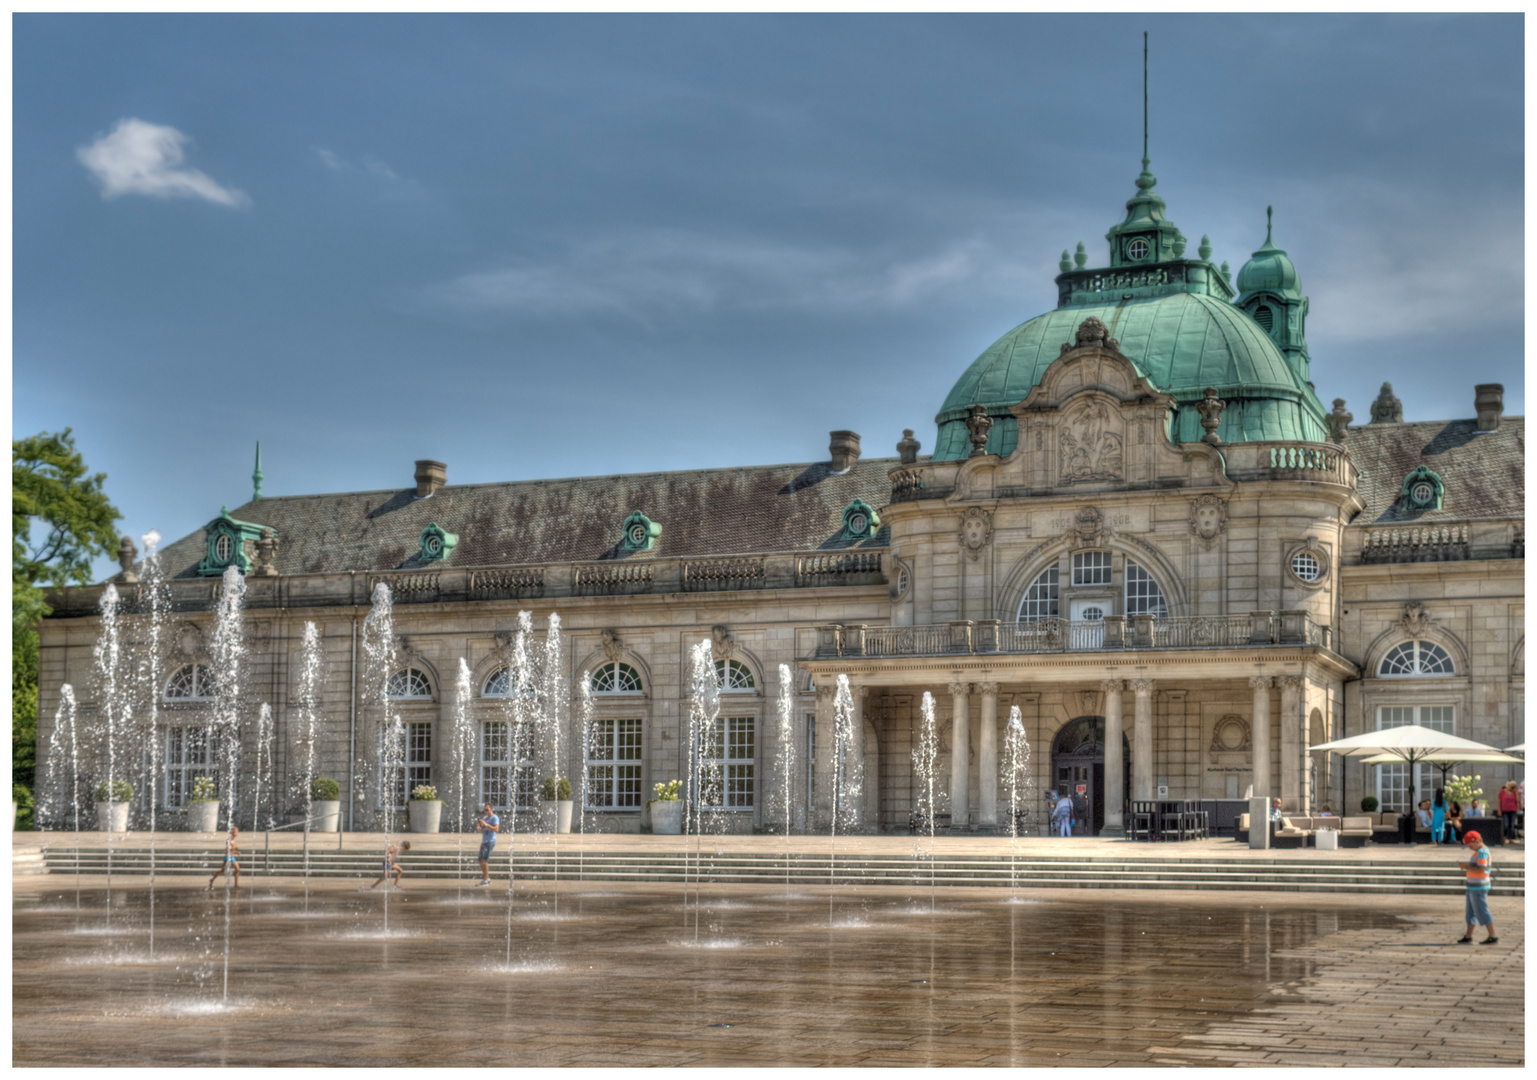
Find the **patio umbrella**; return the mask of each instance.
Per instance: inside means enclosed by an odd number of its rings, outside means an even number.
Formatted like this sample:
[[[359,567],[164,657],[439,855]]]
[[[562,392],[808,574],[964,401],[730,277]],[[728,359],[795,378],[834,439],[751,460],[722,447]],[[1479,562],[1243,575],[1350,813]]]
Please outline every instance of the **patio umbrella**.
[[[1431,764],[1440,769],[1442,776],[1442,788],[1446,787],[1448,771],[1457,765],[1467,763],[1480,763],[1523,764],[1523,760],[1498,751],[1482,753],[1452,750],[1428,754],[1419,758],[1418,762]],[[1363,765],[1385,765],[1402,763],[1403,759],[1395,755],[1387,754],[1381,754],[1363,759]]]
[[[1310,751],[1326,751],[1357,758],[1383,757],[1383,763],[1412,765],[1429,761],[1434,754],[1460,751],[1465,754],[1499,754],[1497,748],[1417,725],[1406,725],[1371,732],[1309,747]],[[1414,768],[1408,769],[1409,812],[1414,810]]]
[[[1525,750],[1524,743],[1512,747],[1506,748],[1505,752],[1512,754],[1524,754]]]

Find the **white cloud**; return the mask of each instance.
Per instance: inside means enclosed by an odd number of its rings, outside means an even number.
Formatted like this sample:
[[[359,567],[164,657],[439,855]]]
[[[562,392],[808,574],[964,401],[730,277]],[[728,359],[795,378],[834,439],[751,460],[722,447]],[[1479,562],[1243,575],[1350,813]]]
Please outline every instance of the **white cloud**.
[[[400,177],[390,166],[380,160],[368,157],[360,158],[355,164],[327,148],[316,146],[311,148],[329,170],[343,172],[352,172],[359,171],[384,180],[397,182],[407,185],[415,185],[416,181]]]
[[[347,167],[344,161],[336,154],[328,149],[320,147],[313,147],[314,151],[323,163],[330,169],[337,171],[343,170]]]
[[[249,196],[237,189],[226,188],[199,170],[183,168],[184,145],[191,141],[189,136],[172,127],[154,124],[135,118],[126,118],[119,121],[110,133],[99,137],[90,145],[77,148],[76,157],[95,177],[101,185],[104,200],[134,194],[160,198],[199,198],[230,207],[244,207],[250,204]]]
[[[552,317],[604,312],[643,319],[716,310],[891,310],[919,302],[937,302],[961,289],[1017,293],[1021,283],[1040,273],[1039,269],[1020,260],[1016,236],[964,237],[912,255],[818,243],[797,244],[759,237],[729,239],[685,230],[634,230],[607,239],[581,244],[546,262],[519,259],[492,269],[466,274],[429,290],[436,301],[461,309],[510,311]]]

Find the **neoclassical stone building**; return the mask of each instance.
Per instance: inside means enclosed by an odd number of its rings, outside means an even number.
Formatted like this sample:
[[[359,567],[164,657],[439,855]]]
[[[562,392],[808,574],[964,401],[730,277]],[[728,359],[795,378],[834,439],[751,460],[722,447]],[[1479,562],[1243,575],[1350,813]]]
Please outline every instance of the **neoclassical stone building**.
[[[683,775],[688,759],[688,649],[708,637],[716,647],[725,735],[712,749],[730,779],[720,797],[730,829],[775,829],[786,818],[776,708],[781,663],[793,670],[795,760],[788,812],[796,828],[825,829],[831,807],[833,685],[841,673],[852,681],[865,780],[859,808],[869,829],[905,831],[915,804],[914,751],[924,690],[939,703],[939,785],[952,830],[1007,828],[1000,760],[1009,708],[1018,706],[1031,746],[1034,790],[1081,788],[1091,808],[1086,832],[1116,834],[1124,800],[1277,794],[1288,808],[1356,806],[1364,793],[1403,806],[1404,770],[1347,764],[1308,746],[1377,727],[1417,722],[1502,747],[1524,740],[1523,419],[1503,416],[1499,385],[1449,387],[1477,418],[1406,423],[1387,383],[1365,423],[1318,401],[1305,334],[1309,303],[1294,265],[1270,236],[1234,278],[1203,239],[1191,258],[1144,162],[1124,219],[1109,230],[1109,265],[1092,270],[1084,246],[1061,258],[1057,307],[1005,334],[964,371],[940,409],[932,456],[906,431],[893,458],[863,457],[858,434],[833,431],[826,462],[455,487],[441,462],[417,461],[413,485],[378,492],[255,498],[164,549],[177,611],[161,658],[157,742],[168,767],[152,797],[173,812],[205,765],[211,609],[227,565],[248,575],[246,713],[265,701],[274,709],[276,786],[287,794],[297,773],[295,714],[303,624],[317,623],[326,660],[318,771],[341,778],[350,822],[372,825],[385,786],[366,782],[379,717],[361,688],[360,626],[377,582],[393,589],[397,653],[390,695],[408,730],[407,783],[433,781],[452,800],[461,780],[447,764],[460,658],[468,662],[475,747],[469,785],[502,806],[530,795],[537,774],[579,775],[585,754],[570,729],[558,762],[514,752],[505,726],[509,645],[519,610],[563,620],[565,677],[593,687],[597,736],[587,754],[594,822],[617,831],[650,827],[644,804],[654,783]],[[46,751],[60,683],[72,682],[91,711],[91,649],[98,632],[98,587],[62,590],[43,629],[40,746]],[[117,587],[134,599],[133,552]],[[1505,771],[1481,767],[1490,791]]]

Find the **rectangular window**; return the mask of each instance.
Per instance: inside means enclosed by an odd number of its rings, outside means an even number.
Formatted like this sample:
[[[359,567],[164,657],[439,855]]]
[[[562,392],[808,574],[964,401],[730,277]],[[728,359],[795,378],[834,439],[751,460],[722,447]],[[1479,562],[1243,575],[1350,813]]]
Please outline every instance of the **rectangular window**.
[[[517,809],[527,810],[535,807],[537,777],[533,757],[533,734],[524,725],[514,740],[513,725],[506,721],[488,721],[483,724],[481,760],[481,781],[482,799],[500,810],[512,809],[515,796]]]
[[[600,719],[593,722],[587,760],[588,772],[587,809],[638,809],[642,804],[641,794],[642,724],[641,719]]]
[[[179,809],[191,794],[195,778],[204,776],[218,780],[217,751],[217,733],[207,726],[169,727],[166,732],[166,764],[164,806],[168,809]]]
[[[1054,617],[1059,614],[1059,568],[1053,565],[1040,574],[1027,590],[1021,604],[1018,621],[1031,621]]]
[[[1455,705],[1382,706],[1378,708],[1377,729],[1382,730],[1414,724],[1448,734],[1455,734]],[[1385,765],[1377,767],[1377,789],[1381,810],[1407,813],[1414,809],[1408,796],[1408,765]],[[1428,764],[1415,765],[1413,804],[1431,798],[1440,774],[1438,769]]]
[[[402,725],[399,737],[401,743],[389,757],[391,775],[386,777],[384,787],[385,802],[391,809],[404,809],[411,791],[417,786],[431,783],[432,722],[413,722]]]
[[[1072,582],[1074,586],[1089,585],[1111,585],[1111,557],[1109,551],[1074,552],[1072,560]]]
[[[708,809],[752,809],[754,802],[755,748],[753,717],[724,717],[713,724],[703,738],[701,748],[701,807]]]

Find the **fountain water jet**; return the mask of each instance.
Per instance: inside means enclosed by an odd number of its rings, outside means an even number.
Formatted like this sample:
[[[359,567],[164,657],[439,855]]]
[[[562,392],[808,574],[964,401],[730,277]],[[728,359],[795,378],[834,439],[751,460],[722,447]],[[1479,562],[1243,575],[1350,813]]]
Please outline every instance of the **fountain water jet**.
[[[233,841],[238,800],[238,775],[240,679],[245,649],[243,629],[243,605],[246,583],[238,568],[232,564],[224,571],[217,608],[217,620],[211,648],[215,683],[214,728],[218,734],[221,763],[219,790],[222,802],[229,800],[227,845]],[[223,999],[227,1004],[232,892],[231,874],[225,873],[224,914]]]
[[[307,621],[303,630],[299,694],[300,745],[302,752],[302,770],[300,778],[304,803],[303,842],[304,870],[304,913],[309,913],[310,869],[310,836],[313,818],[316,746],[320,716],[319,699],[322,670],[322,656],[319,631],[316,622]]]
[[[160,639],[171,611],[171,599],[157,549],[162,536],[153,528],[141,536],[145,551],[140,573],[140,599],[149,616],[145,666],[149,711],[147,725],[148,772],[147,797],[150,845],[149,880],[149,954],[153,959],[155,951],[157,805],[160,781],[160,734],[158,728],[158,708],[161,694]]]
[[[63,802],[63,783],[56,780],[55,769],[63,760],[57,744],[61,732],[67,731],[69,740],[70,781],[70,806],[74,836],[74,853],[77,926],[81,903],[80,874],[80,856],[78,779],[79,775],[78,744],[76,722],[78,708],[72,684],[61,684],[59,707],[55,714],[53,731],[50,738],[49,769],[49,788],[57,793],[57,798]]]
[[[117,801],[116,756],[119,715],[125,704],[119,701],[118,681],[121,657],[121,643],[117,617],[120,600],[115,585],[108,583],[100,596],[101,629],[99,638],[93,650],[99,704],[98,709],[105,740],[107,765],[106,780],[102,786],[106,792],[107,819],[105,823],[107,838],[106,880],[107,922],[110,927],[112,916],[112,895],[113,817]]]
[[[470,703],[473,695],[472,674],[467,661],[461,656],[458,667],[453,735],[451,742],[458,788],[459,818],[457,830],[457,853],[460,872],[458,898],[463,900],[463,879],[467,872],[463,850],[463,835],[472,825],[472,812],[468,801],[473,788],[471,771],[474,767],[472,726],[470,714]]]
[[[921,724],[919,745],[913,752],[914,767],[919,786],[920,804],[919,810],[920,822],[927,827],[929,842],[927,853],[930,865],[931,897],[931,914],[935,908],[935,873],[934,869],[935,847],[935,766],[938,748],[934,700],[931,692],[925,690],[921,704]]]
[[[687,927],[689,873],[687,835],[690,823],[695,837],[694,875],[695,885],[694,910],[694,941],[698,941],[699,921],[702,830],[701,812],[707,799],[719,786],[718,765],[707,771],[706,760],[713,765],[718,753],[706,758],[705,751],[714,747],[715,725],[720,710],[719,685],[714,663],[712,639],[704,639],[690,651],[691,691],[689,705],[688,779],[685,808],[685,837],[684,914]]]
[[[398,790],[403,784],[404,730],[399,718],[390,712],[389,685],[395,662],[396,645],[393,627],[391,589],[383,582],[377,582],[372,592],[371,609],[363,623],[362,640],[367,662],[366,700],[371,699],[381,710],[378,790],[386,853],[390,844],[395,807],[405,793]],[[383,908],[383,930],[388,935],[390,887],[386,874]]]
[[[520,799],[518,789],[519,780],[517,763],[527,759],[526,745],[529,738],[527,727],[535,681],[530,670],[529,637],[532,632],[532,613],[521,610],[518,615],[518,628],[515,634],[507,683],[508,694],[507,705],[510,727],[509,765],[506,786],[508,804],[509,836],[508,852],[509,872],[507,924],[506,963],[511,966],[513,935],[513,905],[515,897],[515,857],[517,812]]]
[[[832,768],[833,773],[831,790],[829,888],[829,927],[833,920],[835,891],[836,839],[840,814],[847,812],[852,815],[846,808],[857,799],[857,788],[852,794],[844,790],[847,774],[844,759],[853,741],[854,704],[847,674],[838,674],[833,706]]]
[[[793,713],[793,697],[794,691],[792,670],[788,664],[780,664],[778,669],[779,679],[779,693],[777,701],[779,773],[782,807],[784,815],[786,898],[790,896],[791,860],[790,840],[792,821],[792,782],[795,765],[795,747]]]
[[[1017,899],[1017,843],[1020,818],[1030,812],[1030,776],[1029,772],[1030,746],[1023,726],[1020,707],[1011,706],[1005,742],[1005,760],[1009,783],[1011,900]]]
[[[594,711],[589,674],[583,672],[578,690],[579,726],[581,742],[581,764],[579,798],[577,806],[578,828],[580,839],[578,850],[578,882],[584,881],[585,834],[586,810],[589,801],[590,761],[593,755],[593,715]]]

